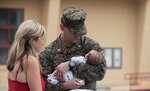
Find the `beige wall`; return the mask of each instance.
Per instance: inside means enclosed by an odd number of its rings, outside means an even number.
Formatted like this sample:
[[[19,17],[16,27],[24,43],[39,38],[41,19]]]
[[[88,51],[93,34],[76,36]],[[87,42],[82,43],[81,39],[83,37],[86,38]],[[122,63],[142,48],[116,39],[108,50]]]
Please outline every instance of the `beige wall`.
[[[24,8],[25,10],[25,20],[28,19],[33,19],[37,20],[46,26],[46,27],[48,31],[48,37],[47,44],[52,41],[58,36],[60,32],[59,25],[60,21],[60,17],[64,8],[73,6],[76,7],[82,8],[88,14],[87,18],[86,23],[88,29],[88,33],[87,35],[100,43],[102,47],[119,47],[123,49],[123,60],[122,58],[123,63],[121,64],[123,64],[121,69],[108,69],[105,78],[101,81],[98,82],[98,86],[107,85],[119,85],[126,84],[129,82],[126,80],[124,80],[124,74],[128,73],[141,71],[141,72],[145,71],[145,72],[149,71],[150,67],[149,64],[150,57],[148,56],[150,53],[150,42],[148,41],[150,32],[150,26],[149,28],[150,20],[150,0],[0,0],[0,7],[15,8]],[[0,67],[0,74],[2,74],[0,77],[0,86],[7,86],[7,78],[6,74],[5,65],[1,66]]]

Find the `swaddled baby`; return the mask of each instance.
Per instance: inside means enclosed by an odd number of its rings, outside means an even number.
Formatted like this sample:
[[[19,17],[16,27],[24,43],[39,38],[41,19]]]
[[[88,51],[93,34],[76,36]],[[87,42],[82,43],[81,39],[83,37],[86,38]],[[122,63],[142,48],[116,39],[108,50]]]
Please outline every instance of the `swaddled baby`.
[[[87,53],[85,57],[84,56],[80,56],[72,57],[70,61],[72,61],[76,63],[76,65],[79,65],[87,63],[88,64],[95,64],[99,63],[99,61],[101,57],[99,53],[100,52],[94,51],[96,50],[92,50],[88,53]],[[56,70],[51,74],[49,74],[47,79],[49,83],[53,84],[54,85],[58,83],[59,81],[55,75],[54,75],[56,71]],[[64,80],[67,81],[68,81],[74,78],[72,71],[68,70],[70,71],[67,71],[64,75]],[[84,80],[80,80],[79,82],[84,83]]]

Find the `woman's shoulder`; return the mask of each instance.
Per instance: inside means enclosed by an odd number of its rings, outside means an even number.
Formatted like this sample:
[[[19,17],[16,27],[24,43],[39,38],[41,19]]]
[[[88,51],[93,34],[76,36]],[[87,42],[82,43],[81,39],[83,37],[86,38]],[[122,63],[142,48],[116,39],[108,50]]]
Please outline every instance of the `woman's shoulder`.
[[[30,60],[32,62],[33,61],[37,61],[38,59],[34,56],[30,54],[29,54],[27,58],[29,62]]]
[[[31,55],[27,55],[29,56],[26,56],[24,63],[25,68],[31,67],[34,66],[39,65],[39,61],[38,60],[35,56]]]

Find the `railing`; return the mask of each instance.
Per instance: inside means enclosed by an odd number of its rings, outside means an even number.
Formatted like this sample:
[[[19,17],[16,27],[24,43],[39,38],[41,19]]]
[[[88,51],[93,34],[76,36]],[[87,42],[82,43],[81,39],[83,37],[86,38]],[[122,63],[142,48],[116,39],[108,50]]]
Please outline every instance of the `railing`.
[[[128,80],[129,80],[129,87],[130,91],[150,91],[150,72],[146,72],[148,73],[129,73],[125,74],[125,79]],[[142,85],[141,83],[145,81],[149,81],[149,85]]]

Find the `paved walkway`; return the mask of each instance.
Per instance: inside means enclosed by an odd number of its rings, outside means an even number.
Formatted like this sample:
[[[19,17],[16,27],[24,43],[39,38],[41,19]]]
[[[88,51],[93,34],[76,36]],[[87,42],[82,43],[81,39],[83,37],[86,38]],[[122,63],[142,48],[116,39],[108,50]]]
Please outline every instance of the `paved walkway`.
[[[0,87],[0,91],[8,91],[6,87]]]
[[[119,89],[114,89],[110,90],[107,88],[98,88],[97,91],[127,91],[129,90],[125,90],[121,89],[123,90]],[[0,91],[7,91],[9,90],[5,87],[0,87]]]
[[[0,87],[0,91],[8,91],[6,87],[4,88],[5,87]],[[109,91],[111,90],[103,89],[97,89],[97,91]]]

